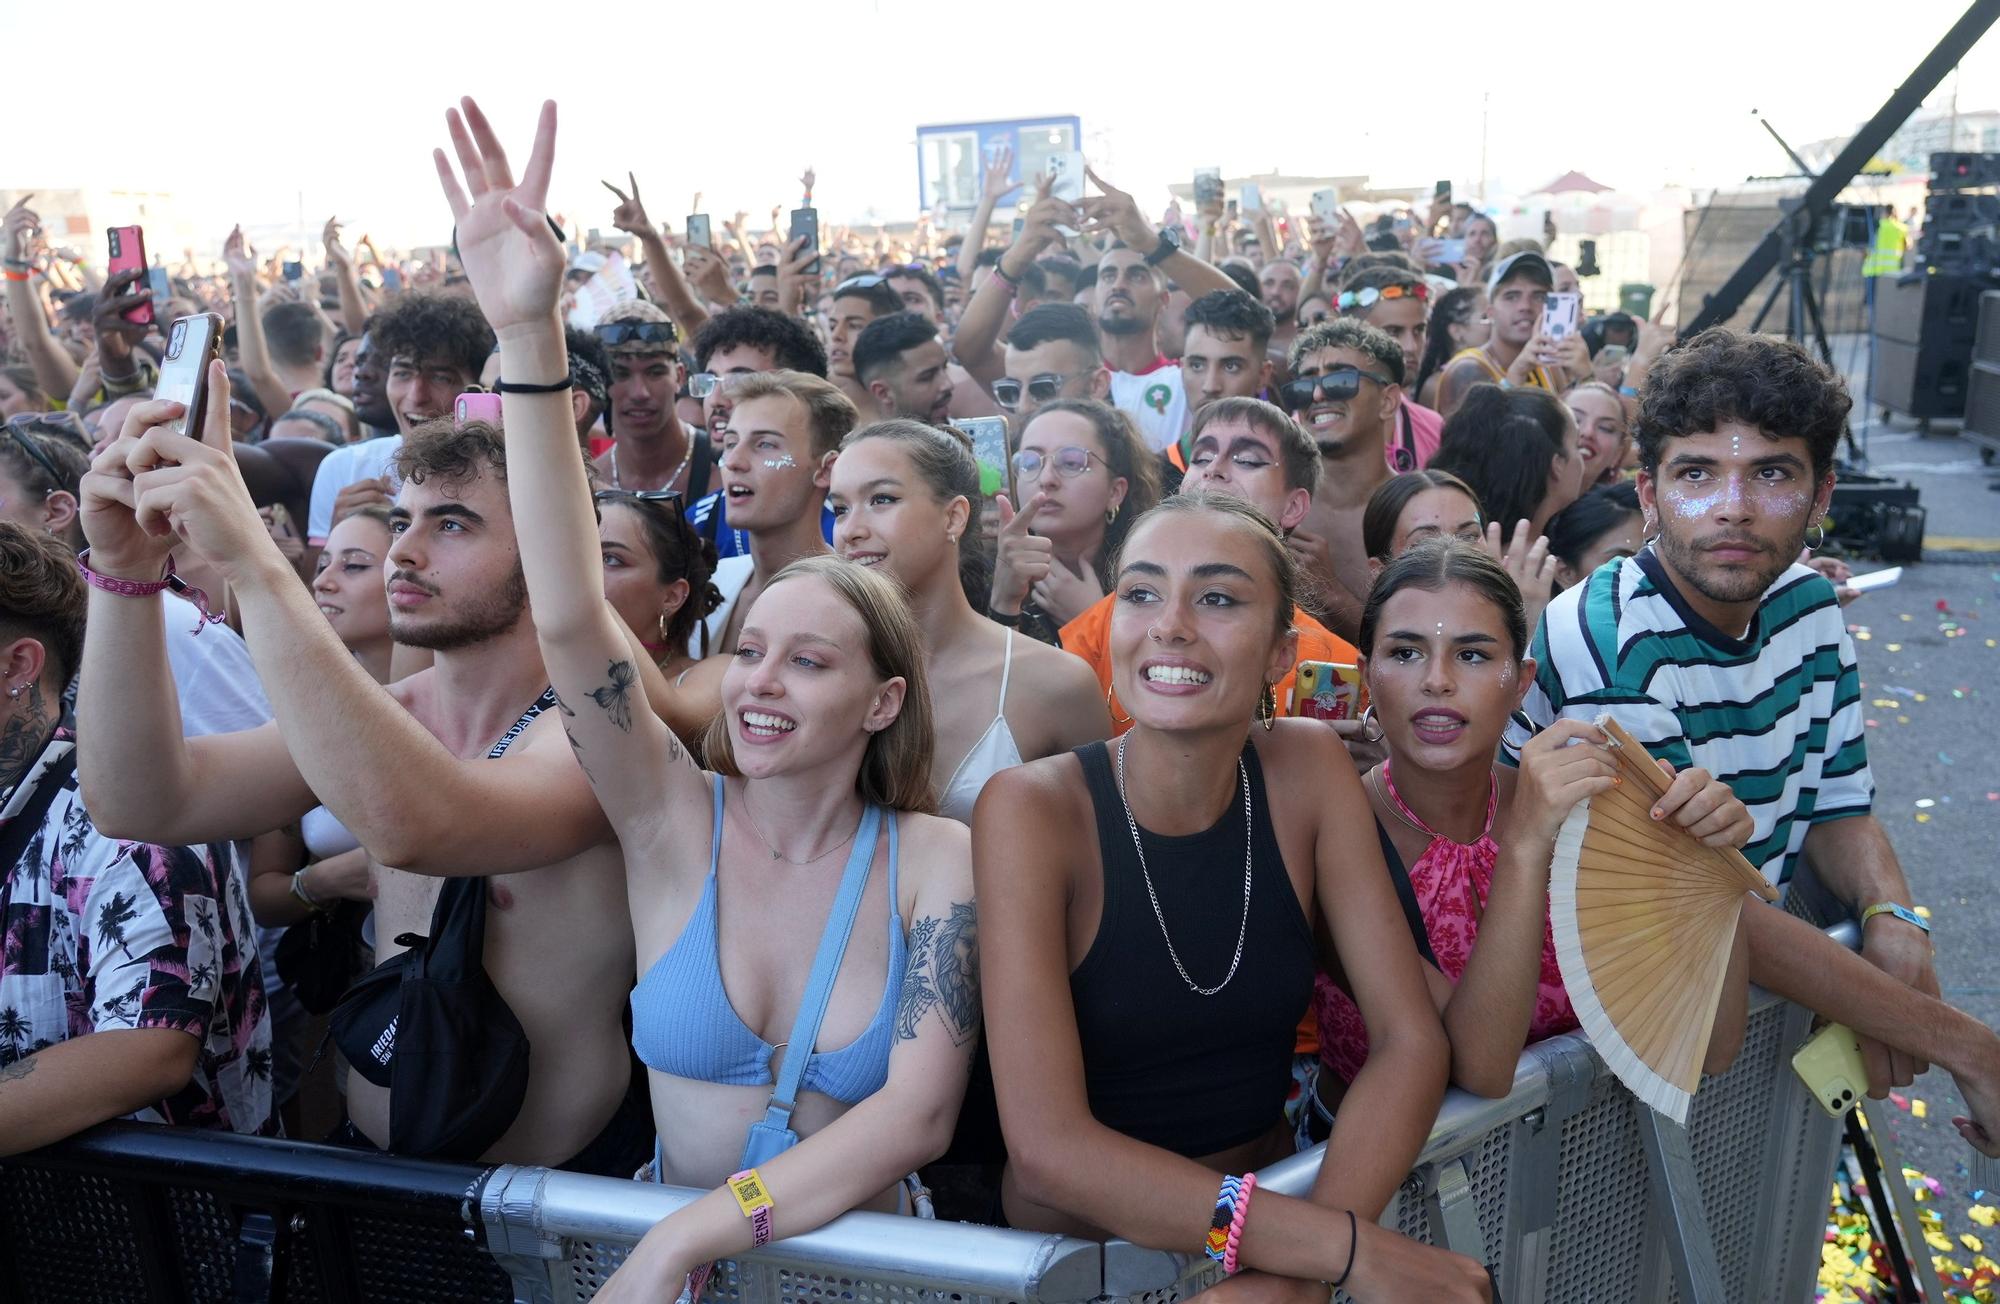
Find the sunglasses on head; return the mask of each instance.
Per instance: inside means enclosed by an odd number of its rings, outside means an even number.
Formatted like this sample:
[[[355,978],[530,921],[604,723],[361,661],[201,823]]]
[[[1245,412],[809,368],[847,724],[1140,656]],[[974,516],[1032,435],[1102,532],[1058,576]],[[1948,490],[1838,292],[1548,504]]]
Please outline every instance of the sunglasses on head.
[[[45,414],[33,413],[23,413],[7,419],[6,426],[8,434],[21,449],[48,477],[52,485],[60,486],[63,478],[54,463],[40,447],[32,436],[38,424],[47,419]]]
[[[1358,394],[1361,380],[1365,378],[1381,385],[1394,383],[1388,375],[1351,366],[1339,366],[1317,376],[1293,378],[1282,387],[1282,393],[1292,411],[1303,411],[1313,405],[1316,391],[1328,401],[1340,401],[1353,398]]]
[[[593,493],[593,502],[599,505],[607,503],[633,503],[671,506],[676,516],[685,519],[685,509],[682,490],[630,490],[618,488],[599,489]]]
[[[619,321],[601,324],[595,330],[596,338],[607,347],[615,347],[629,343],[661,344],[671,346],[678,342],[677,332],[671,323],[643,321]]]
[[[1407,284],[1395,284],[1385,287],[1369,287],[1356,291],[1342,291],[1337,298],[1337,307],[1344,312],[1370,308],[1379,302],[1412,298],[1419,301],[1427,301],[1429,297],[1429,286],[1419,283]]]
[[[1024,391],[1039,404],[1052,401],[1060,395],[1063,386],[1083,373],[1042,373],[1031,377],[1025,384],[1017,379],[1004,378],[993,381],[990,390],[997,404],[1007,411],[1017,411]]]
[[[1095,455],[1088,450],[1074,446],[1064,446],[1047,455],[1037,450],[1025,449],[1015,453],[1011,460],[1016,474],[1021,477],[1033,477],[1039,475],[1046,463],[1053,463],[1058,475],[1065,479],[1078,477],[1088,470]]]
[[[888,277],[877,274],[865,274],[854,276],[840,282],[833,291],[833,297],[840,297],[849,293],[867,291],[886,284]]]

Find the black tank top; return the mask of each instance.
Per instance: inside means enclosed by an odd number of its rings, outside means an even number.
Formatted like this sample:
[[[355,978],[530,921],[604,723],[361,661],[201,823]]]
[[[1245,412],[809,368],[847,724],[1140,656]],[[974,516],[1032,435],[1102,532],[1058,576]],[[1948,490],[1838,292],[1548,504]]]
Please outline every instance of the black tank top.
[[[1280,1121],[1290,1085],[1295,1032],[1311,1000],[1317,963],[1314,942],[1274,836],[1257,750],[1247,744],[1243,756],[1251,792],[1251,895],[1241,965],[1223,990],[1208,998],[1193,992],[1176,971],[1152,908],[1119,795],[1108,745],[1100,741],[1075,750],[1092,794],[1103,873],[1103,908],[1096,938],[1070,979],[1092,1113],[1099,1121],[1130,1137],[1192,1158],[1216,1153],[1263,1136]],[[1243,914],[1244,815],[1238,787],[1217,824],[1197,834],[1172,838],[1140,830],[1151,880],[1176,951],[1192,980],[1208,988],[1228,974]]]

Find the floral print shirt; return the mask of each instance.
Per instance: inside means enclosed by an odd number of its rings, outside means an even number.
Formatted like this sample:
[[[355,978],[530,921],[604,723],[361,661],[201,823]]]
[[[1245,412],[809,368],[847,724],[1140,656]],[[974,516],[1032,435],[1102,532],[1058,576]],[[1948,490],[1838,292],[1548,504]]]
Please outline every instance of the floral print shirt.
[[[132,1116],[141,1120],[270,1134],[276,1129],[270,1089],[271,1031],[244,882],[224,848],[182,848],[118,841],[98,833],[85,810],[72,769],[16,863],[0,870],[0,1066],[71,1038],[114,1029],[161,1028],[181,1030],[202,1043],[188,1086]],[[27,807],[44,774],[74,748],[74,737],[66,720],[0,809],[0,828]]]

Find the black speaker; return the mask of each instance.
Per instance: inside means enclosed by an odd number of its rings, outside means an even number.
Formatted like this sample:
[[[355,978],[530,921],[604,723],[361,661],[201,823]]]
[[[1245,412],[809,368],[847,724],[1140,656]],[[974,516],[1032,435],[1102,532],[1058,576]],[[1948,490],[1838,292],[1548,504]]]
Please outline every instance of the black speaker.
[[[1938,276],[1971,280],[1985,280],[1992,284],[2000,275],[2000,241],[1989,227],[1980,231],[1926,230],[1917,245],[1918,260],[1926,271]]]
[[[2000,185],[2000,153],[1959,153],[1937,152],[1930,156],[1930,189],[1935,192]]]
[[[2000,448],[2000,291],[1988,291],[1981,296],[1974,352],[1975,358],[1969,379],[1961,436],[1981,447],[1988,456]]]
[[[1912,484],[1856,472],[1839,472],[1824,523],[1827,539],[1852,552],[1872,552],[1889,561],[1920,561],[1927,514],[1919,504],[1919,492]]]
[[[1924,227],[1926,234],[1935,231],[1970,231],[1991,228],[2000,223],[2000,195],[1961,193],[1934,193],[1928,197]]]
[[[1875,398],[1882,407],[1922,420],[1963,414],[1984,282],[1977,278],[1931,275],[1901,279],[1877,278],[1875,323]]]

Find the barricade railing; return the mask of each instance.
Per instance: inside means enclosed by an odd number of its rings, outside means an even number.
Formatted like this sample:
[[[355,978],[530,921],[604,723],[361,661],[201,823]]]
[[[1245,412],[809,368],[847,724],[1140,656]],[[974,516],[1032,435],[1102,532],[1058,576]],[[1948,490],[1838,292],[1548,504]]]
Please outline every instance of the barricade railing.
[[[590,1299],[648,1228],[700,1192],[527,1167],[442,1165],[320,1146],[117,1123],[45,1150],[0,1162],[0,1301],[325,1301],[570,1303]],[[1743,1052],[1696,1095],[1685,1135],[1633,1101],[1579,1037],[1558,1037],[1529,1048],[1504,1099],[1450,1091],[1418,1164],[1381,1220],[1411,1237],[1465,1252],[1494,1268],[1508,1302],[1590,1300],[1674,1304],[1720,1299],[1788,1304],[1811,1296],[1840,1131],[1791,1075],[1788,1058],[1809,1027],[1809,1012],[1755,991]],[[1092,1300],[1168,1304],[1214,1284],[1214,1266],[1194,1256],[1038,1233],[859,1212],[723,1265],[708,1297],[731,1304],[838,1299],[856,1304],[904,1304],[921,1296],[968,1304],[1077,1304]],[[1323,1153],[1316,1147],[1259,1174],[1271,1190],[1307,1194]],[[1850,924],[1831,931],[1852,947]]]

